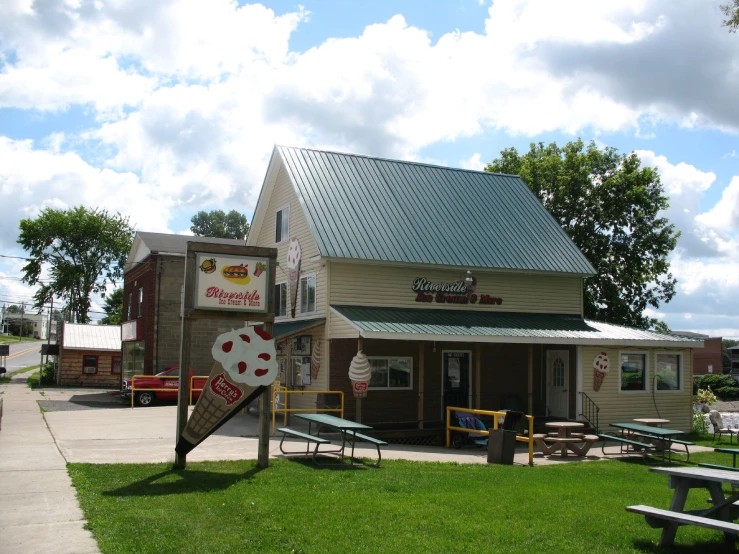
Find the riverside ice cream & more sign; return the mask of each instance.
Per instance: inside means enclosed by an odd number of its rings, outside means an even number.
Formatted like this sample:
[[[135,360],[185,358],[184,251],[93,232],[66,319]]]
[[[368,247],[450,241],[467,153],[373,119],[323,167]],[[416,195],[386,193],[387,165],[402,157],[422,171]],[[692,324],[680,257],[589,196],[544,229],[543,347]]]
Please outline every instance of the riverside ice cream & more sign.
[[[242,407],[255,398],[271,385],[278,375],[278,365],[274,338],[259,327],[245,327],[218,335],[211,351],[215,362],[208,379],[176,447],[177,452],[185,454],[191,450],[237,413]]]
[[[202,309],[266,313],[268,309],[268,295],[269,259],[263,258],[217,255],[206,253],[198,253],[196,259],[197,265],[194,308]]]

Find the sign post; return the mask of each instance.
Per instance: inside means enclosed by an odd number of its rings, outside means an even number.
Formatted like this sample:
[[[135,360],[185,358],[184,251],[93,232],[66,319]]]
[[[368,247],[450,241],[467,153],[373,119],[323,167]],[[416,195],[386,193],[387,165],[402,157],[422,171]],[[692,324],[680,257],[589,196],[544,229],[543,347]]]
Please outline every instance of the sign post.
[[[180,374],[178,396],[176,450],[174,468],[185,469],[187,452],[199,443],[183,441],[182,437],[188,422],[189,387],[190,349],[193,321],[197,319],[232,320],[238,327],[247,322],[264,322],[264,330],[271,338],[274,319],[274,288],[277,249],[193,242],[188,242],[186,255],[180,355]],[[247,403],[254,395],[261,395],[259,443],[259,463],[261,467],[268,467],[269,430],[268,419],[270,394],[263,394],[270,389],[260,386],[251,396],[237,399]],[[221,392],[225,389],[234,394],[239,392],[230,390],[233,386],[222,378],[219,384]],[[210,432],[217,428],[238,411],[239,403],[230,414],[216,424]],[[211,378],[205,386],[211,385]]]

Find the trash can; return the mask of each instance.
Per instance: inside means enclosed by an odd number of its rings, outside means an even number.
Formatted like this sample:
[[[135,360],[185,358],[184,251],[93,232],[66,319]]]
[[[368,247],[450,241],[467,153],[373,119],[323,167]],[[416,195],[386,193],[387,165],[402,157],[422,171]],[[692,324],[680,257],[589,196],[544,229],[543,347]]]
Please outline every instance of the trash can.
[[[516,436],[519,431],[525,415],[521,412],[507,411],[503,422],[502,429],[489,429],[488,452],[488,463],[493,463],[509,465],[513,464],[515,450]]]
[[[512,465],[515,451],[516,431],[509,431],[501,429],[494,429],[489,429],[488,450],[488,463],[494,463],[499,464]]]

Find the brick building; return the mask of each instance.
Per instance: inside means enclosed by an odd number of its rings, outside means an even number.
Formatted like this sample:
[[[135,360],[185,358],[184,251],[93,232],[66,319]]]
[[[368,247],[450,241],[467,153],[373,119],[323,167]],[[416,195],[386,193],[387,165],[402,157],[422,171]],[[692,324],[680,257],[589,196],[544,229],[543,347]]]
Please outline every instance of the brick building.
[[[125,377],[134,374],[154,374],[179,363],[180,345],[182,292],[187,241],[194,241],[221,244],[245,245],[243,240],[225,239],[145,232],[137,232],[125,267],[122,335],[123,345],[123,369]],[[215,320],[197,320],[193,326],[193,338],[191,346],[191,362],[195,375],[209,375],[213,361],[210,350],[215,335],[233,328],[233,323]]]
[[[701,349],[695,349],[693,356],[693,375],[701,375],[709,373],[722,374],[723,370],[722,337],[711,337],[707,335],[693,332],[683,331],[674,331],[673,334],[703,341],[705,346]]]

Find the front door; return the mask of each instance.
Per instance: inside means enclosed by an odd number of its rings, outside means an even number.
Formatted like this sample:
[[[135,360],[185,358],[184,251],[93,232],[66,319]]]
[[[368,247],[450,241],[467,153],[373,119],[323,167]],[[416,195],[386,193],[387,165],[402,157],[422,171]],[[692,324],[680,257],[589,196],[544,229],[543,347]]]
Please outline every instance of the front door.
[[[569,362],[569,352],[566,350],[547,351],[547,404],[551,415],[565,418],[569,417],[568,392]]]
[[[442,385],[443,397],[443,417],[446,418],[446,407],[450,406],[466,408],[470,408],[470,398],[471,392],[470,387],[471,355],[471,351],[442,351],[442,373],[443,381]]]

